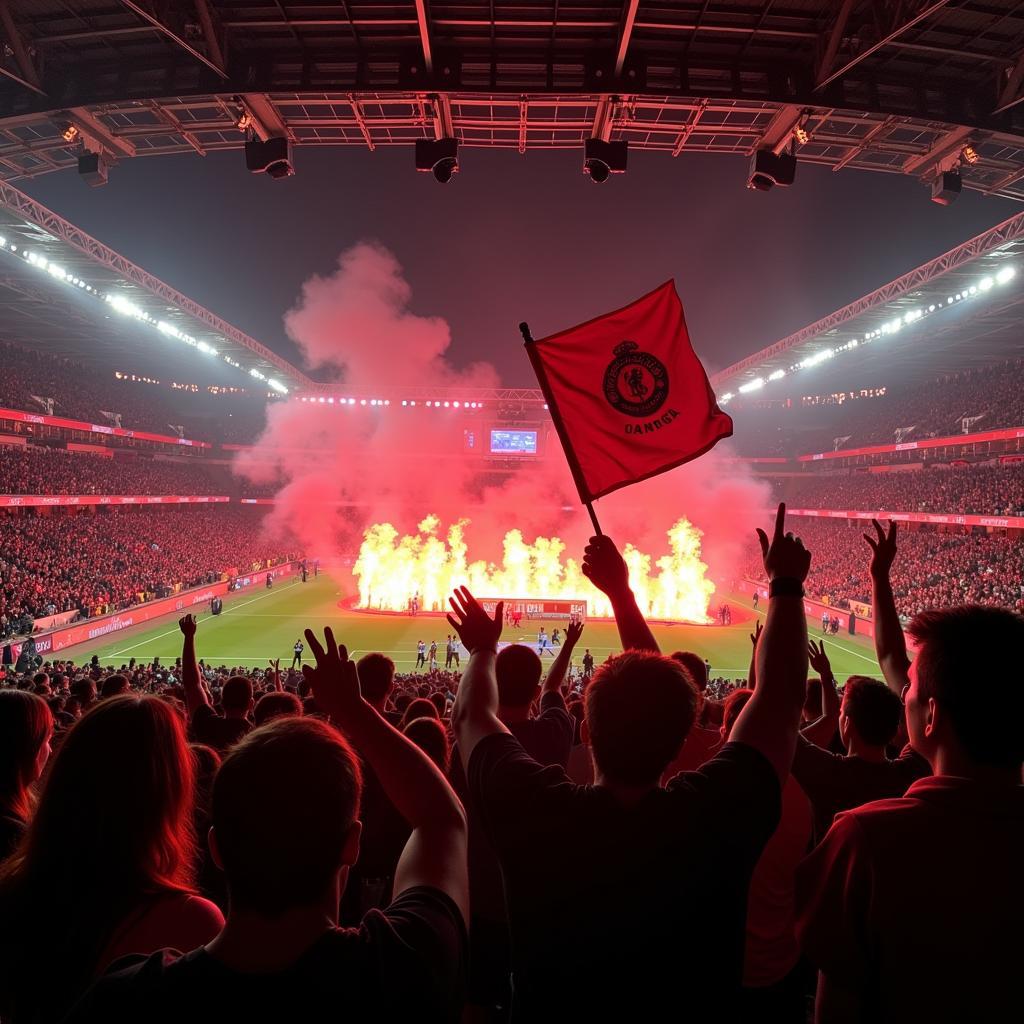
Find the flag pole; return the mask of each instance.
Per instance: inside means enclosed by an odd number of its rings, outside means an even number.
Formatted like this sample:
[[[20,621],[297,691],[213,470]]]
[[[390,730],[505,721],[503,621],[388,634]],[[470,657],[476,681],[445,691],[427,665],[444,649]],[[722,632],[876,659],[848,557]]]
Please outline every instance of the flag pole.
[[[571,448],[564,437],[559,414],[553,403],[553,397],[547,394],[546,385],[544,389],[548,402],[549,409],[563,443],[563,447],[570,462],[570,466],[577,480],[578,487],[582,490],[577,473]],[[594,509],[592,501],[585,499],[584,504],[589,515],[596,536],[602,536],[603,534]],[[528,345],[534,342],[528,323],[522,322],[518,325],[524,341]],[[545,386],[544,378],[538,372],[539,382]]]

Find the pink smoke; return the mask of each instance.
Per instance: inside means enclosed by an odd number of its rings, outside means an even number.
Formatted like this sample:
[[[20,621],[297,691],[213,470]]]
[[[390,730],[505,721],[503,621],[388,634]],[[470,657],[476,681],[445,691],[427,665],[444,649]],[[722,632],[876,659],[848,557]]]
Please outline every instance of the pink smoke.
[[[270,406],[267,426],[253,451],[241,453],[235,464],[237,474],[258,483],[281,483],[268,528],[297,538],[306,549],[326,558],[357,547],[365,526],[387,519],[405,534],[429,513],[439,514],[444,525],[466,517],[470,559],[499,557],[504,533],[518,527],[527,539],[557,535],[567,543],[567,554],[579,558],[591,528],[560,450],[499,483],[489,483],[483,460],[462,451],[459,413],[433,415],[424,409],[376,409],[288,401]],[[410,309],[411,290],[394,255],[379,245],[360,244],[341,254],[336,272],[308,280],[295,307],[285,315],[285,326],[311,367],[333,371],[340,386],[490,387],[499,384],[494,367],[481,362],[459,370],[446,360],[451,334],[443,319],[419,316]],[[603,528],[621,544],[628,541],[656,557],[668,551],[666,531],[682,514],[704,532],[703,553],[713,579],[720,583],[730,580],[768,502],[768,487],[752,477],[746,464],[732,460],[724,444],[700,460],[602,499],[597,509]],[[476,418],[477,430],[486,430],[487,415]]]

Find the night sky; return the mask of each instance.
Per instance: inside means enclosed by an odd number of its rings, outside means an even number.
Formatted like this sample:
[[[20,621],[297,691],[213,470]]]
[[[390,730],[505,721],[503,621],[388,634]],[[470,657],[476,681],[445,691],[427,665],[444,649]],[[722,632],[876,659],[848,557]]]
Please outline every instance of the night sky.
[[[932,204],[922,183],[902,176],[799,167],[795,186],[762,194],[745,189],[745,158],[632,152],[629,172],[597,187],[580,173],[581,153],[462,150],[462,172],[446,187],[413,170],[413,150],[403,147],[370,152],[354,148],[300,148],[295,152],[296,176],[283,182],[245,173],[242,152],[129,160],[113,168],[106,188],[90,189],[69,171],[18,184],[20,188],[291,360],[298,358],[281,322],[308,275],[333,271],[339,252],[360,240],[376,240],[395,252],[412,286],[414,312],[446,318],[452,328],[451,360],[457,365],[483,358],[493,362],[508,385],[530,385],[534,381],[516,327],[525,318],[538,337],[618,307],[672,276],[676,279],[696,348],[711,372],[782,337],[1020,210],[1020,204],[965,192],[950,209]]]

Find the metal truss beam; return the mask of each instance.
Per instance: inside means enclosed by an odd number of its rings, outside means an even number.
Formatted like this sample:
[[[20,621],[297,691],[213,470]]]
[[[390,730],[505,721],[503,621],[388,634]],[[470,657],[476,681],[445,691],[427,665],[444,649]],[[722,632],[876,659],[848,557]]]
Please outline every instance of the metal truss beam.
[[[56,119],[74,124],[84,136],[91,140],[113,157],[135,157],[137,148],[129,141],[115,135],[89,110],[83,107],[76,107],[71,109],[57,112]]]
[[[999,97],[995,114],[999,114],[1024,101],[1024,60],[1024,51],[1023,49],[1017,61],[1010,71]]]
[[[843,65],[830,73],[828,68],[823,64],[822,73],[828,77],[819,77],[814,90],[819,90],[845,75],[849,71],[882,48],[893,43],[908,30],[948,5],[951,0],[933,0],[933,2],[922,5],[917,12],[898,24],[893,24],[885,36],[852,57]]]
[[[300,387],[310,387],[313,383],[306,375],[259,342],[127,259],[8,183],[0,181],[0,204],[67,244],[92,260],[192,317],[226,339],[246,349],[261,360],[275,367]]]
[[[804,112],[800,107],[790,104],[782,106],[775,114],[764,133],[757,143],[758,148],[769,148],[776,152],[780,151],[789,141]]]
[[[145,21],[154,29],[162,34],[170,40],[178,47],[200,62],[222,79],[227,81],[228,75],[226,70],[194,47],[189,42],[166,25],[134,0],[120,0],[121,4]]]
[[[377,387],[371,386],[311,383],[309,387],[303,389],[291,397],[296,398],[304,396],[344,396],[388,399],[392,401],[405,399],[418,401],[435,400],[475,401],[487,403],[504,402],[510,403],[535,404],[542,409],[545,403],[542,391],[537,388],[518,388],[440,387],[413,385],[408,386],[384,385]]]
[[[37,70],[23,38],[14,21],[8,0],[0,0],[0,25],[11,48],[20,71],[20,76],[0,64],[0,73],[28,89],[42,96],[46,96]]]
[[[639,0],[626,0],[619,30],[619,38],[617,48],[614,73],[617,79],[621,75],[634,28],[637,12],[639,5]]]
[[[428,0],[415,0],[416,18],[426,71],[431,74],[433,70],[433,59],[429,13],[427,9]]]
[[[971,139],[973,132],[972,128],[959,126],[954,128],[938,139],[926,152],[909,158],[903,163],[902,168],[903,173],[910,175],[928,170],[945,159],[959,152]]]
[[[1020,213],[967,241],[814,323],[717,373],[712,378],[712,384],[719,386],[815,338],[852,321],[864,314],[885,305],[902,296],[919,289],[953,270],[1024,237],[1024,213]]]
[[[239,98],[244,109],[251,119],[253,129],[258,137],[263,141],[272,138],[286,137],[294,141],[292,134],[269,97],[263,93],[244,93]]]
[[[824,78],[834,65],[846,28],[849,17],[858,0],[842,0],[842,4],[825,42],[823,52],[818,63],[818,69],[815,77],[816,83],[822,83]]]

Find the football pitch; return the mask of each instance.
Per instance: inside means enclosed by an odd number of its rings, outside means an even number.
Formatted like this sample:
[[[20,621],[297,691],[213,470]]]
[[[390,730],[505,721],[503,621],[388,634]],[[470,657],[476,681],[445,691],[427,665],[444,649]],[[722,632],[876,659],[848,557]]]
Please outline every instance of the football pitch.
[[[366,614],[340,606],[346,595],[333,577],[323,574],[304,583],[289,580],[268,591],[262,588],[227,596],[222,616],[212,618],[204,606],[198,606],[197,654],[211,665],[263,667],[271,659],[279,658],[283,667],[291,663],[293,645],[307,626],[319,632],[328,624],[354,657],[370,651],[383,651],[393,658],[399,671],[412,671],[415,665],[417,640],[437,641],[441,668],[449,625],[442,616],[422,614],[417,617]],[[696,651],[711,662],[713,677],[739,678],[747,676],[751,647],[749,636],[757,616],[763,619],[763,607],[755,614],[748,601],[735,596],[730,602],[735,616],[732,626],[656,625],[653,630],[664,652],[680,649]],[[64,654],[80,664],[97,654],[102,664],[119,667],[133,658],[146,664],[158,656],[165,665],[181,654],[181,637],[175,616],[170,616],[92,643],[71,648]],[[840,635],[825,642],[835,673],[840,680],[851,674],[880,675],[870,640]],[[589,647],[597,663],[621,649],[614,623],[598,619],[588,623],[573,660],[578,666],[585,647]],[[524,622],[521,629],[506,627],[501,641],[535,644],[541,621]],[[543,622],[548,633],[559,624],[555,619]],[[809,623],[812,639],[820,636],[814,622]]]

